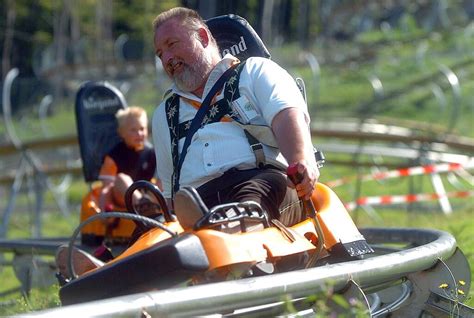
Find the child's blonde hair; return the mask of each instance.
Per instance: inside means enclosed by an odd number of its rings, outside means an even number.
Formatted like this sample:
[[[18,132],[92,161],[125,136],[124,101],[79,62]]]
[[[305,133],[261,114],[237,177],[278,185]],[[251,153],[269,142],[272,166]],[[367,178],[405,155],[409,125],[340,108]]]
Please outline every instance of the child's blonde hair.
[[[119,130],[124,124],[128,118],[134,118],[139,119],[143,117],[147,123],[148,120],[146,111],[142,108],[137,106],[132,106],[130,107],[126,107],[128,108],[118,110],[115,116],[117,120]]]

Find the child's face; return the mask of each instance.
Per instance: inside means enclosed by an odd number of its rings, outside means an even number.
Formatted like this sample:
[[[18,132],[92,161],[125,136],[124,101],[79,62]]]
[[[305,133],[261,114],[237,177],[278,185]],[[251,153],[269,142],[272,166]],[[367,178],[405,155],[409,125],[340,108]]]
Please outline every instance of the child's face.
[[[143,149],[148,135],[147,121],[145,116],[141,116],[140,118],[130,117],[126,118],[122,125],[119,127],[118,132],[120,136],[128,147],[137,150],[137,151]]]

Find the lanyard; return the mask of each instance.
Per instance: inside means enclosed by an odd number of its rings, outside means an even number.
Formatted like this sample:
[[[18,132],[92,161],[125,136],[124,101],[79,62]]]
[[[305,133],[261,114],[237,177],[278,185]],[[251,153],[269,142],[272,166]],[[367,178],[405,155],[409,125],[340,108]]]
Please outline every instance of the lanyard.
[[[224,84],[234,71],[234,67],[239,64],[235,64],[225,71],[212,87],[206,96],[199,109],[192,121],[184,142],[183,149],[179,155],[179,159],[178,164],[174,172],[176,175],[174,179],[175,181],[173,187],[173,194],[179,190],[179,180],[181,168],[187,153],[187,150],[191,142],[192,137],[197,130],[203,126],[203,120],[210,106],[212,100],[216,93],[221,89]]]

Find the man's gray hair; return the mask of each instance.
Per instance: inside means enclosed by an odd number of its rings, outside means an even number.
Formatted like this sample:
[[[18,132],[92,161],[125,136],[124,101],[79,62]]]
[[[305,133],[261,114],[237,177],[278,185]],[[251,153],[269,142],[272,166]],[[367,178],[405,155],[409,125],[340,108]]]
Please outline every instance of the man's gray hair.
[[[197,11],[188,8],[182,7],[176,7],[160,13],[154,20],[153,23],[153,30],[155,31],[163,24],[171,19],[176,19],[180,21],[181,25],[186,26],[191,30],[197,31],[200,28],[205,28],[210,36],[211,42],[217,47],[216,41],[202,17],[201,17]],[[197,33],[193,33],[194,36],[197,36]]]

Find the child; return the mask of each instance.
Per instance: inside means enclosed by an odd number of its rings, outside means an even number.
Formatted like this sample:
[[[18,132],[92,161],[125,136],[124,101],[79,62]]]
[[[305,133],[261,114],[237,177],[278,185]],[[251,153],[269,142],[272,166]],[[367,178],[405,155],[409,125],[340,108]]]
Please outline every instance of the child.
[[[123,140],[118,144],[106,155],[99,174],[99,180],[102,181],[103,185],[99,201],[99,207],[101,211],[105,211],[108,205],[125,208],[124,196],[127,189],[134,181],[141,180],[147,180],[155,183],[161,189],[161,182],[154,178],[156,164],[155,153],[153,148],[147,140],[148,134],[148,119],[145,110],[135,106],[120,110],[116,114],[118,125],[118,134]]]
[[[81,209],[81,222],[98,213],[109,211],[126,211],[125,194],[130,185],[135,181],[140,180],[152,181],[161,189],[161,182],[154,178],[156,163],[154,149],[147,140],[148,134],[148,124],[147,115],[144,109],[135,106],[119,110],[116,115],[118,126],[116,131],[122,140],[108,152],[103,161],[99,174],[100,186],[94,188],[84,197]],[[103,222],[94,222],[87,225],[81,230],[81,242],[86,245],[99,245],[105,239],[113,243],[127,242],[135,228],[134,222],[124,219],[103,219]],[[156,203],[146,198],[141,199],[141,193],[134,191],[134,205],[140,214],[147,216],[159,213]]]
[[[148,134],[148,118],[145,110],[135,106],[119,110],[116,115],[118,125],[117,132],[122,140],[105,157],[99,175],[99,179],[102,183],[98,200],[98,210],[92,213],[121,210],[125,210],[125,202],[124,197],[128,188],[134,181],[141,180],[152,181],[161,189],[161,182],[154,177],[156,165],[155,153],[153,148],[147,140]],[[81,274],[89,270],[103,265],[103,261],[109,260],[114,257],[104,243],[95,250],[94,255],[79,249],[74,248],[73,260],[77,274]],[[56,254],[56,261],[59,272],[63,278],[68,278],[67,263],[68,245],[61,245]],[[96,245],[102,241],[102,237],[88,234],[89,230],[83,227],[82,241],[83,245]],[[101,232],[105,230],[105,237],[109,239],[113,238],[107,236],[115,236],[111,232],[119,224],[114,224],[114,220],[104,219]],[[134,196],[134,202],[147,201],[136,190]],[[96,227],[101,224],[90,224],[91,231],[97,233]],[[81,216],[82,220],[90,216],[90,212]],[[91,200],[90,194],[84,199],[87,201]],[[126,232],[129,227],[122,225]],[[133,236],[133,232],[128,234]]]

